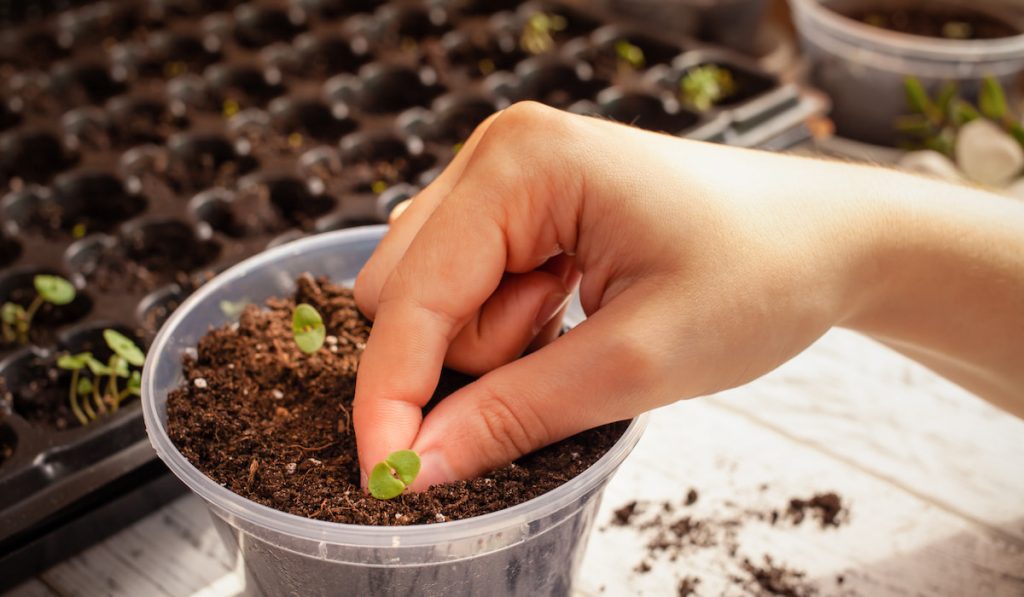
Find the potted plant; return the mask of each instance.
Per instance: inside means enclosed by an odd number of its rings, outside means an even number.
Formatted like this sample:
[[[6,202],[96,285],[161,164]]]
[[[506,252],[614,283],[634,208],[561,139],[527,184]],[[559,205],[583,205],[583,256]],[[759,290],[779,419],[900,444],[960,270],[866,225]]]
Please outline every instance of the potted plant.
[[[833,101],[832,118],[840,135],[868,143],[893,146],[899,141],[899,133],[894,127],[897,118],[905,113],[904,80],[907,76],[917,77],[927,92],[935,94],[946,82],[955,82],[967,96],[977,95],[984,77],[994,77],[1009,90],[1024,67],[1024,15],[1012,9],[1013,4],[999,0],[972,2],[965,0],[901,0],[883,3],[872,0],[792,0],[793,13],[809,69],[810,81],[829,95]]]
[[[222,306],[288,296],[319,305],[319,310],[305,308],[283,298],[270,301],[268,311],[249,306],[238,325],[242,330],[274,329],[294,372],[313,376],[322,362],[345,362],[354,376],[355,361],[337,361],[334,353],[366,331],[368,323],[354,315],[354,304],[337,289],[309,278],[293,282],[304,271],[318,271],[333,280],[352,280],[384,233],[383,226],[328,233],[281,246],[239,264],[199,289],[170,318],[154,342],[143,375],[143,407],[151,442],[173,473],[208,502],[216,527],[231,551],[244,562],[248,582],[260,593],[334,594],[342,587],[353,594],[543,595],[568,594],[606,482],[640,437],[644,418],[617,427],[607,452],[574,478],[540,496],[501,510],[461,520],[448,520],[442,513],[426,525],[384,526],[327,522],[339,512],[314,508],[304,517],[282,511],[306,495],[278,502],[275,492],[254,491],[248,499],[238,494],[282,475],[319,475],[340,456],[334,446],[299,445],[292,464],[244,462],[226,482],[206,476],[185,454],[202,464],[202,418],[182,418],[182,412],[211,403],[224,386],[216,378],[236,378],[239,388],[250,388],[237,371],[246,365],[222,360],[223,347],[239,339],[232,336],[236,312]],[[290,396],[267,377],[265,385],[246,396],[225,396],[241,409],[232,427],[244,426],[250,411],[266,400],[278,401],[273,409],[267,404],[267,426],[298,413],[319,432],[354,444],[346,412],[331,393],[329,404],[338,409],[329,417],[313,417],[307,409],[317,395]],[[391,489],[385,496],[401,495],[391,503],[378,502],[358,490],[358,467],[350,495],[330,494],[331,502],[370,505],[386,515],[374,522],[402,525],[405,505],[416,502],[416,496],[400,493],[417,467],[409,454],[398,453],[381,465],[371,489]],[[459,486],[485,492],[496,481],[487,477]],[[349,312],[341,329],[335,306],[347,300]],[[263,370],[284,366],[270,359]],[[174,442],[169,413],[174,415]]]

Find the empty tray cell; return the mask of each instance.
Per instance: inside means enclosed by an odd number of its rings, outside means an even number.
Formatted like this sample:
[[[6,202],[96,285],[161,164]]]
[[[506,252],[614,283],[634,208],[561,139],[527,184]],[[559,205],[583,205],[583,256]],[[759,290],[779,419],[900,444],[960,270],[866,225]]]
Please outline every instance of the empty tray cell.
[[[618,89],[611,89],[599,95],[597,106],[597,115],[616,121],[645,129],[672,134],[679,134],[699,124],[700,117],[694,113],[681,109],[676,101],[667,101],[660,97],[640,92],[625,92]]]
[[[291,0],[291,5],[313,16],[324,19],[334,19],[351,16],[355,14],[371,12],[383,4],[385,0]]]
[[[0,425],[0,467],[13,456],[17,446],[17,436],[11,427],[7,425]],[[0,388],[1,393],[3,388]]]
[[[206,39],[186,33],[156,32],[147,39],[147,50],[139,67],[139,74],[146,77],[171,78],[186,73],[201,73],[203,69],[221,59],[222,53],[220,42],[214,36]]]
[[[92,299],[79,288],[74,299],[69,303],[62,305],[56,305],[42,300],[35,286],[35,276],[40,274],[51,275],[61,275],[53,270],[38,268],[20,268],[6,273],[0,278],[0,304],[10,303],[18,305],[26,311],[29,318],[29,326],[27,337],[17,334],[11,334],[11,327],[4,325],[4,333],[0,335],[0,351],[10,350],[28,344],[38,346],[43,346],[50,342],[59,327],[79,321],[88,315],[92,309]]]
[[[355,91],[354,103],[362,110],[369,113],[396,113],[411,107],[427,107],[431,101],[442,93],[443,88],[436,83],[436,75],[432,69],[415,69],[409,66],[394,64],[373,63],[365,66],[360,70],[358,90]]]
[[[106,2],[96,2],[62,14],[58,20],[58,38],[62,46],[81,48],[98,45],[108,46],[142,32],[144,25],[142,16],[136,7],[124,3]]]
[[[355,130],[359,126],[348,114],[346,108],[342,105],[332,107],[317,99],[280,98],[272,102],[269,109],[275,129],[290,137],[288,143],[301,146],[305,138],[326,142],[336,143],[345,135]]]
[[[497,110],[495,103],[483,96],[470,94],[452,94],[439,98],[434,103],[429,118],[418,124],[410,123],[416,134],[429,141],[449,145],[456,145],[464,142],[478,125]]]
[[[240,109],[253,106],[262,107],[269,101],[285,92],[285,88],[279,79],[280,75],[256,65],[229,64],[219,63],[207,68],[204,75],[214,102],[214,107],[226,117],[230,117]]]
[[[0,229],[0,267],[6,267],[18,259],[22,252],[22,248],[20,242],[14,238],[9,237]]]
[[[14,28],[10,28],[0,33],[0,61],[22,68],[37,68],[48,69],[50,65],[69,56],[68,49],[60,45],[55,35],[47,30],[30,29],[23,31]],[[21,3],[9,3],[15,7]]]
[[[496,71],[512,69],[529,55],[520,48],[517,38],[510,35],[499,35],[489,28],[477,27],[466,27],[448,33],[441,40],[441,63],[437,68],[441,71],[454,68],[463,72],[472,78],[485,77]]]
[[[447,13],[444,9],[437,7],[430,8],[424,5],[412,4],[408,5],[390,4],[379,8],[374,15],[372,37],[375,44],[385,48],[394,48],[411,49],[417,47],[420,42],[432,37],[439,37],[449,29]]]
[[[97,61],[84,60],[62,63],[51,69],[50,92],[54,98],[65,106],[98,105],[110,98],[126,91],[126,86],[124,82],[115,78],[106,64]]]
[[[85,151],[106,150],[110,148],[112,141],[112,134],[109,116],[101,109],[94,106],[86,106],[66,111],[61,120],[61,125],[64,132],[65,143],[73,149],[79,152]]]
[[[115,143],[120,146],[129,146],[143,144],[158,144],[188,126],[189,122],[184,105],[180,102],[169,102],[162,98],[132,95],[115,98],[108,102],[107,109],[112,136]]]
[[[130,223],[115,237],[97,237],[75,244],[69,249],[67,260],[71,266],[84,276],[88,284],[105,292],[148,292],[168,283],[188,281],[194,271],[211,263],[220,253],[220,245],[183,222],[165,219]]]
[[[251,4],[245,4],[235,9],[234,14],[235,21],[234,36],[238,43],[249,48],[260,48],[276,42],[284,42],[289,41],[305,29],[305,23],[302,11],[289,11],[271,7]]]
[[[21,109],[23,103],[19,100],[4,99],[0,98],[0,131],[4,131],[21,123],[23,118]]]
[[[438,4],[452,10],[464,15],[484,15],[498,12],[515,10],[524,2],[521,0],[438,0]]]
[[[188,133],[174,136],[168,143],[169,154],[167,168],[167,176],[173,187],[180,191],[198,191],[215,185],[228,186],[239,176],[255,168],[257,164],[254,158],[241,152],[224,136],[213,134]]]
[[[364,44],[356,44],[345,35],[335,32],[325,32],[321,33],[307,33],[300,35],[293,43],[294,51],[294,62],[287,65],[287,70],[297,75],[313,78],[322,78],[341,73],[353,73],[370,59]]]
[[[343,139],[341,146],[341,156],[343,171],[355,181],[355,191],[362,192],[381,193],[395,184],[413,182],[418,175],[433,165],[434,158],[396,135],[384,131],[371,134],[355,133]]]
[[[51,197],[39,204],[39,211],[29,227],[50,237],[63,235],[79,238],[92,233],[112,230],[118,225],[140,213],[146,208],[146,201],[142,196],[128,191],[120,179],[108,173],[93,171],[78,171],[61,175],[54,183]]]
[[[592,73],[587,65],[573,65],[565,61],[542,58],[532,58],[521,63],[515,68],[518,81],[498,86],[494,91],[512,101],[533,100],[558,108],[563,109],[577,101],[594,98],[598,92],[608,86],[608,81],[592,78]]]
[[[148,339],[152,339],[173,311],[188,297],[192,288],[191,284],[186,287],[176,284],[170,284],[152,292],[140,301],[136,313],[136,317],[141,326],[141,331]]]
[[[55,134],[46,131],[32,130],[14,130],[0,137],[0,176],[8,181],[15,179],[30,183],[46,183],[56,174],[69,168],[78,161],[77,155],[66,148]]]

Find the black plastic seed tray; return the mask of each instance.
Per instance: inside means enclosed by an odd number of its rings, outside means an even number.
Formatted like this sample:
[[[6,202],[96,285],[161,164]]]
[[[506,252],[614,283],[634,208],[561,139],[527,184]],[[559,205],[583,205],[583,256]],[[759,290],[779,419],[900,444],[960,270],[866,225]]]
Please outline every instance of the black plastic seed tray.
[[[302,0],[258,1],[144,0],[90,3],[47,15],[47,8],[69,3],[37,2],[19,12],[1,3],[9,21],[25,21],[0,30],[0,299],[26,305],[34,299],[33,276],[44,273],[65,276],[79,289],[75,302],[39,309],[26,346],[0,340],[0,591],[119,528],[181,491],[149,449],[137,400],[82,427],[69,408],[70,374],[55,367],[59,354],[87,350],[105,359],[102,330],[113,327],[145,346],[181,300],[217,272],[270,246],[304,235],[383,221],[392,207],[435,177],[478,123],[495,110],[525,98],[687,137],[753,145],[792,130],[808,109],[793,90],[740,55],[694,42],[675,43],[556,4],[502,0],[413,0],[385,3],[374,0]],[[681,77],[710,63],[730,70],[737,87],[733,95],[703,113],[686,107],[679,94]],[[525,44],[523,34],[545,18],[556,24]],[[643,51],[643,61],[622,62],[623,41]]]

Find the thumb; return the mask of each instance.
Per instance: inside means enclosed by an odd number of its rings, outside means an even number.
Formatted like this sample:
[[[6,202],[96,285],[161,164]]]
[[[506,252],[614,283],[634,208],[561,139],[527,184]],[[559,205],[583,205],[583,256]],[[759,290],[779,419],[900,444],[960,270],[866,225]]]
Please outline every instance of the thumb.
[[[537,351],[492,371],[439,402],[424,421],[412,448],[421,455],[422,468],[411,489],[423,490],[435,484],[478,476],[505,465],[525,454],[585,430],[607,423],[630,418],[652,406],[653,396],[640,390],[653,374],[651,352],[639,338],[631,307],[624,301],[615,301],[565,335]]]

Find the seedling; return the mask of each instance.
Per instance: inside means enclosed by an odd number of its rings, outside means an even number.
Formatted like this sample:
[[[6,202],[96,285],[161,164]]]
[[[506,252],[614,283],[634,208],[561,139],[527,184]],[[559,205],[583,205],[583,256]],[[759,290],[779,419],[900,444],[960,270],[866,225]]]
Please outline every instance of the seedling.
[[[304,303],[297,306],[293,313],[292,323],[294,339],[300,350],[307,354],[313,354],[321,348],[326,338],[326,332],[321,315],[311,305]]]
[[[737,89],[731,70],[711,64],[694,68],[687,72],[680,82],[680,98],[683,103],[701,112],[706,111],[735,94]]]
[[[9,343],[27,344],[33,319],[45,302],[58,306],[66,305],[72,302],[76,295],[75,287],[67,280],[58,276],[48,275],[36,275],[33,279],[33,284],[37,294],[27,308],[13,302],[5,302],[0,309],[0,328],[4,340]]]
[[[419,456],[413,450],[401,450],[392,453],[383,461],[375,465],[369,477],[368,485],[371,495],[379,499],[388,500],[398,496],[414,481],[420,471],[421,463]]]
[[[520,45],[523,50],[534,55],[544,54],[552,50],[555,45],[553,34],[566,28],[568,23],[563,16],[541,12],[531,14],[524,25],[520,38]]]
[[[632,70],[640,70],[644,68],[645,64],[645,57],[642,49],[635,45],[624,39],[620,39],[615,44],[615,50],[618,60],[619,70],[622,72],[628,72]]]
[[[997,79],[990,77],[984,79],[979,93],[977,107],[959,95],[957,84],[948,81],[938,92],[935,98],[931,97],[918,79],[914,77],[906,77],[904,84],[908,106],[913,113],[899,118],[895,126],[907,139],[905,144],[908,149],[931,149],[953,158],[956,139],[961,127],[979,118],[986,118],[1001,126],[1024,147],[1024,128],[1008,107],[1004,90]]]
[[[84,352],[73,355],[66,354],[59,357],[57,363],[58,367],[72,372],[69,390],[69,402],[71,410],[83,427],[100,416],[117,411],[122,401],[130,395],[139,396],[141,392],[141,376],[140,371],[131,367],[142,367],[145,359],[144,353],[128,338],[111,328],[103,331],[104,340],[113,353],[106,364],[98,360],[89,352]],[[118,389],[118,378],[127,379],[124,389]],[[106,379],[106,387],[102,388],[104,379]],[[93,378],[85,376],[87,371]]]

